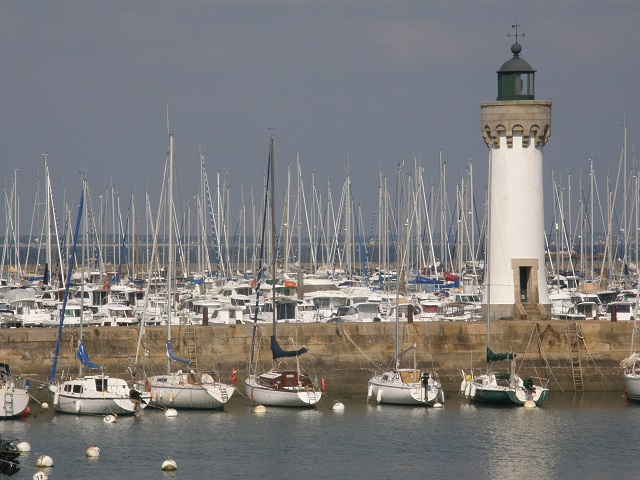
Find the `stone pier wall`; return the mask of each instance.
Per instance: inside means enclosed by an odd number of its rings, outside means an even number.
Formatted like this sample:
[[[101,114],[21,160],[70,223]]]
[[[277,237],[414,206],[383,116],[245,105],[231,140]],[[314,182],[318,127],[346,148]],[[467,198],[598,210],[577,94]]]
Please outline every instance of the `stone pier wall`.
[[[305,345],[310,351],[299,359],[301,367],[313,377],[324,378],[328,394],[341,395],[366,392],[368,380],[378,365],[389,367],[394,354],[395,323],[327,323],[321,324],[278,324],[278,340],[285,350]],[[485,370],[486,327],[484,323],[425,322],[412,324],[400,323],[401,350],[417,343],[416,356],[418,367],[438,372],[447,394],[457,393],[463,372]],[[547,321],[535,323],[521,320],[500,320],[491,324],[491,347],[494,352],[516,352],[520,376],[548,378],[550,388],[555,391],[574,391],[566,321]],[[108,375],[130,379],[132,369],[141,377],[143,370],[149,375],[163,372],[166,362],[166,329],[162,327],[148,327],[142,339],[138,367],[134,365],[139,337],[139,329],[126,327],[103,327],[83,329],[84,344],[92,362],[105,366]],[[585,390],[623,390],[619,361],[629,356],[633,324],[626,322],[589,321],[580,323],[584,341],[580,348]],[[223,381],[228,381],[230,370],[236,368],[239,382],[245,377],[251,344],[252,324],[228,326],[224,325],[189,327],[196,332],[198,347],[198,363],[201,371],[214,371]],[[57,329],[2,329],[0,333],[0,361],[9,363],[15,376],[26,376],[34,382],[47,380],[51,372]],[[79,328],[64,328],[57,368],[57,377],[62,373],[76,375],[78,366],[75,357]],[[262,325],[256,351],[264,368],[271,368],[269,345],[270,326]],[[173,349],[178,356],[186,356],[183,327],[172,327]],[[408,353],[402,366],[412,366],[413,353]],[[295,359],[286,359],[282,365],[295,368]]]

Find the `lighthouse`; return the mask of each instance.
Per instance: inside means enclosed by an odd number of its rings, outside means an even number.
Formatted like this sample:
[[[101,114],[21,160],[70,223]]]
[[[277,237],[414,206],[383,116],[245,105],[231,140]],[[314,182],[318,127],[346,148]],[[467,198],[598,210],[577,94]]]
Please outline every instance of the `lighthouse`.
[[[516,41],[511,47],[512,56],[497,72],[498,92],[496,101],[481,102],[481,133],[489,151],[489,222],[484,282],[483,314],[491,320],[503,318],[520,319],[532,319],[549,318],[550,304],[546,280],[544,234],[543,149],[550,136],[552,101],[535,99],[535,70],[521,56],[522,47],[518,42],[517,25],[516,30]]]

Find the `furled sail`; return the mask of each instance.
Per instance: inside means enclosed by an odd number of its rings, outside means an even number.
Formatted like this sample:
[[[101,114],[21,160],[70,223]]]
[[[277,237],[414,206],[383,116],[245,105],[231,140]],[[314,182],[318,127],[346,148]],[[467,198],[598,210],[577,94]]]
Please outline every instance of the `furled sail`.
[[[43,285],[49,285],[50,279],[49,267],[48,263],[45,263],[44,271],[43,276]]]
[[[177,357],[173,352],[172,347],[171,340],[167,340],[167,354],[168,358],[174,361],[181,362],[181,363],[190,364],[190,361],[188,360]]]
[[[102,367],[90,361],[87,353],[82,341],[80,341],[79,344],[76,356],[79,360],[81,364],[87,366],[92,369],[101,369]]]
[[[509,360],[513,359],[513,354],[511,353],[494,353],[488,346],[487,348],[486,357],[486,361],[489,362],[504,360]]]
[[[279,358],[292,357],[298,356],[304,354],[309,350],[305,347],[303,347],[298,350],[290,351],[286,351],[282,349],[277,341],[275,336],[271,336],[271,347],[272,355],[274,360]]]

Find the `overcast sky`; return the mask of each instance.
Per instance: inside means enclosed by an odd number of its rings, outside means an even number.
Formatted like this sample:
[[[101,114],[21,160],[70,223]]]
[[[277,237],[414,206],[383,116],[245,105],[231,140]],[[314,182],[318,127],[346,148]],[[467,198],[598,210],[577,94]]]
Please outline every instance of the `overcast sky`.
[[[551,139],[544,151],[546,175],[554,168],[559,179],[586,177],[591,157],[603,192],[607,172],[615,177],[623,142],[623,119],[628,125],[629,152],[639,137],[640,87],[640,3],[636,0],[572,0],[502,1],[481,0],[425,1],[323,0],[123,1],[1,1],[0,6],[1,173],[4,187],[8,187],[17,166],[22,210],[31,211],[36,177],[42,170],[44,152],[48,152],[54,185],[65,185],[70,196],[80,194],[80,170],[86,170],[94,193],[112,182],[126,199],[134,189],[140,203],[144,190],[159,191],[167,146],[167,107],[171,131],[175,136],[182,194],[189,196],[197,184],[198,150],[204,150],[209,176],[226,171],[233,190],[253,188],[259,197],[270,135],[274,135],[280,175],[299,151],[305,180],[313,170],[323,190],[330,177],[334,196],[339,195],[350,158],[354,198],[362,205],[366,223],[372,215],[379,170],[393,180],[398,162],[420,159],[427,168],[426,183],[437,183],[439,150],[446,161],[452,187],[471,158],[480,188],[484,188],[488,153],[480,134],[480,102],[495,100],[497,89],[496,71],[510,56],[514,21],[521,24],[523,56],[536,70],[536,99],[553,99]]]

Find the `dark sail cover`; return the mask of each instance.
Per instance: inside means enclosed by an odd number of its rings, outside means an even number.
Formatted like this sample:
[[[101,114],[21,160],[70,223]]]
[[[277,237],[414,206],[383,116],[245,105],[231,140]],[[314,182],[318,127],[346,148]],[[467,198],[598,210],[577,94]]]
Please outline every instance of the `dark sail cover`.
[[[486,357],[486,361],[489,362],[504,360],[509,360],[513,359],[513,354],[511,353],[493,353],[489,347],[487,347]]]
[[[308,350],[307,348],[303,347],[298,350],[290,351],[286,351],[282,349],[277,341],[275,336],[271,336],[271,347],[272,355],[274,360],[280,358],[289,357],[293,357],[301,355],[307,352]]]

